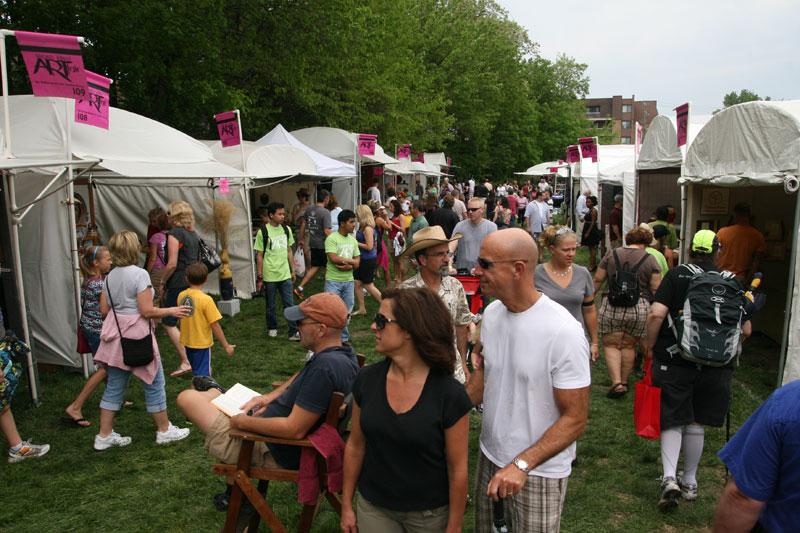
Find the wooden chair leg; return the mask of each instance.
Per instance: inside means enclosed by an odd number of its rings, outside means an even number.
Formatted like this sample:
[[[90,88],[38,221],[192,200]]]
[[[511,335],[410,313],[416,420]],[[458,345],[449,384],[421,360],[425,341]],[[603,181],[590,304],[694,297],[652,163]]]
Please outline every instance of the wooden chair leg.
[[[257,532],[261,518],[260,513],[255,513],[251,519],[248,528],[248,532]],[[266,501],[266,495],[268,488],[269,484],[269,480],[259,480],[258,485],[258,492],[261,496],[261,500],[262,499]]]
[[[264,499],[244,472],[238,471],[235,477],[235,484],[239,487],[261,517],[273,533],[287,533],[287,530],[277,517],[272,509]]]
[[[337,494],[326,491],[325,496],[333,508],[336,513],[341,517],[342,511],[342,503],[341,498]]]
[[[298,525],[298,533],[310,533],[313,522],[319,508],[320,500],[318,499],[316,505],[304,504]]]

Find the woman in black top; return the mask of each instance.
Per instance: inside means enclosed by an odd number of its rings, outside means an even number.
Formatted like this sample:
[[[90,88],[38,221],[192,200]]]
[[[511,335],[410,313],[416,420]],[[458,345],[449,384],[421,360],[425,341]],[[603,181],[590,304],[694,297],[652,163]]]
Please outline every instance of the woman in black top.
[[[584,223],[582,233],[581,245],[588,247],[590,253],[589,270],[594,271],[597,265],[596,259],[597,247],[600,242],[602,237],[602,232],[598,229],[597,220],[598,222],[597,199],[595,196],[589,196],[586,201],[586,206],[589,211],[584,218]]]
[[[372,326],[376,336],[376,350],[387,356],[386,360],[362,369],[353,384],[354,403],[351,434],[345,451],[343,498],[341,527],[344,532],[380,532],[402,528],[409,531],[452,532],[461,531],[467,493],[467,459],[469,415],[472,405],[463,386],[452,376],[455,360],[452,319],[441,299],[430,290],[393,288],[386,291]],[[356,484],[359,492],[358,520],[352,506]]]
[[[169,205],[167,214],[173,227],[167,234],[167,258],[166,265],[162,272],[162,278],[159,292],[164,299],[164,307],[176,307],[178,295],[189,286],[185,273],[186,267],[199,260],[199,239],[193,229],[194,223],[194,216],[192,208],[187,202],[177,201]],[[177,327],[178,320],[173,317],[166,317],[162,319],[162,324],[181,358],[180,366],[169,375],[173,377],[182,375],[191,372],[191,366],[185,353],[185,349],[180,342],[180,332]]]

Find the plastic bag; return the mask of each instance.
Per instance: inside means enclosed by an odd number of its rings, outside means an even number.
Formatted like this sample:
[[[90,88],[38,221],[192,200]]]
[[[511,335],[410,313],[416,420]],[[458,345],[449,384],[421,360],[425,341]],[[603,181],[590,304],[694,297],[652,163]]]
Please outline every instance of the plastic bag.
[[[302,249],[298,248],[294,254],[293,259],[294,266],[294,270],[296,275],[301,277],[305,275],[306,267],[304,254]]]
[[[652,358],[647,358],[644,369],[645,375],[645,379],[637,383],[635,388],[634,411],[634,418],[636,434],[647,439],[656,439],[660,437],[660,402],[661,388],[652,386],[652,375],[651,371],[652,363]]]

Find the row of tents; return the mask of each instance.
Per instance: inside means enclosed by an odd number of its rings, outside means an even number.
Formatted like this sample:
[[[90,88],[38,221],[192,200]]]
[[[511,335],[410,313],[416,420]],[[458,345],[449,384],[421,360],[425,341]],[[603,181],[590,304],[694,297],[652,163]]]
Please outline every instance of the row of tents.
[[[677,210],[676,226],[680,226],[682,250],[695,231],[704,228],[716,230],[730,224],[733,206],[740,202],[750,203],[755,227],[764,233],[767,240],[767,253],[760,265],[765,278],[761,290],[767,294],[768,304],[754,319],[754,327],[780,344],[778,385],[800,378],[800,264],[798,260],[798,235],[800,231],[800,204],[797,193],[800,175],[800,101],[764,102],[759,101],[732,106],[712,116],[690,116],[686,147],[678,147],[675,118],[659,115],[653,119],[637,155],[634,145],[599,145],[597,164],[585,159],[569,165],[551,161],[530,168],[521,175],[552,175],[553,167],[562,166],[557,172],[573,180],[573,197],[588,188],[598,198],[602,225],[606,223],[614,194],[621,190],[623,197],[623,234],[637,224],[648,221],[658,206],[668,204]]]
[[[197,221],[210,217],[212,200],[228,199],[237,209],[231,224],[234,229],[229,244],[230,263],[239,295],[246,298],[256,289],[251,227],[255,197],[268,190],[271,201],[282,201],[291,208],[298,187],[305,187],[313,194],[318,184],[327,184],[344,208],[353,209],[361,200],[361,165],[385,168],[395,182],[410,184],[414,176],[424,182],[428,177],[444,175],[446,162],[443,154],[428,154],[426,164],[392,158],[378,145],[373,156],[358,154],[357,135],[335,128],[304,128],[290,133],[280,125],[255,142],[243,142],[241,146],[222,148],[220,141],[199,141],[154,120],[116,108],[110,108],[110,129],[106,130],[74,122],[74,100],[21,95],[11,96],[0,111],[0,144],[3,150],[0,167],[3,171],[3,218],[6,229],[2,234],[3,263],[12,267],[1,275],[9,325],[34,347],[28,363],[32,399],[39,400],[36,362],[89,369],[88,359],[76,353],[77,326],[80,312],[80,293],[77,218],[84,216],[74,198],[89,199],[103,243],[117,230],[133,229],[144,243],[148,211],[157,206],[164,208],[174,200],[184,200],[193,207]],[[197,228],[206,242],[214,242],[215,236]],[[221,194],[220,179],[226,179],[229,193]],[[208,286],[212,293],[217,285],[213,272]]]

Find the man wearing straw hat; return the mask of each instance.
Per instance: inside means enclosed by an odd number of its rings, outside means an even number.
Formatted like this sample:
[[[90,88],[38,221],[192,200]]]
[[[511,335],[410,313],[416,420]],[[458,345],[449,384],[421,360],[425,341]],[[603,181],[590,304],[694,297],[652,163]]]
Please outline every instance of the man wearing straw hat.
[[[469,374],[465,363],[467,346],[468,326],[472,319],[463,287],[459,281],[449,276],[451,255],[448,244],[461,238],[460,234],[448,240],[441,226],[429,226],[415,232],[414,242],[402,253],[406,257],[415,257],[419,266],[417,274],[403,283],[402,287],[413,288],[426,287],[439,295],[451,314],[455,326],[456,363],[453,376],[461,383],[465,383]]]

